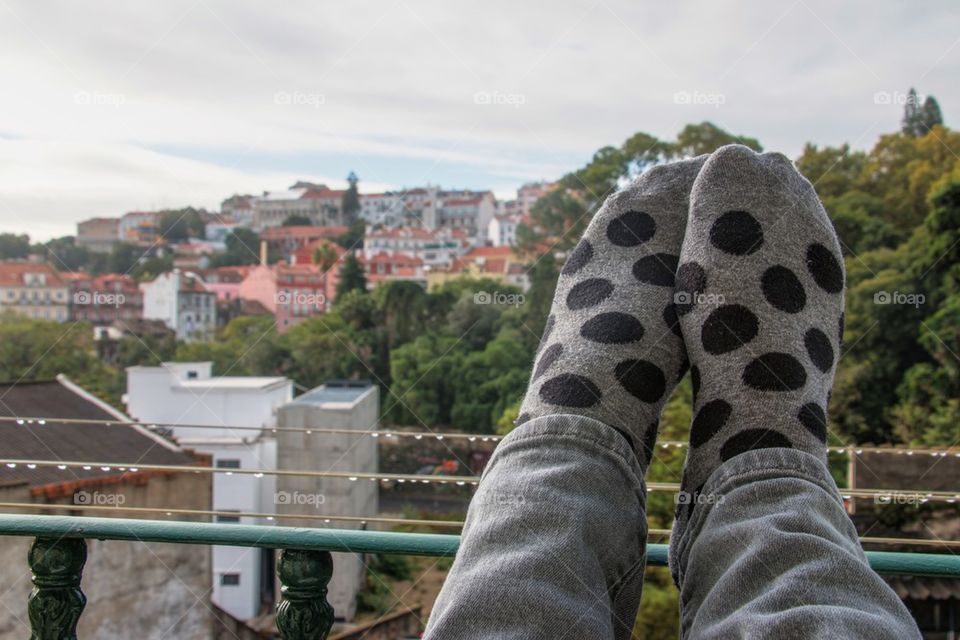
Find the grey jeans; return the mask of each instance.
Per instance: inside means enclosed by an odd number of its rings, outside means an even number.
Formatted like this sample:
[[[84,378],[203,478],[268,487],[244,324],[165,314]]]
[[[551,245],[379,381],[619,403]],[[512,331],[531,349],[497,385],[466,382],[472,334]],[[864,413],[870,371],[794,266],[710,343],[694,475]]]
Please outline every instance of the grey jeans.
[[[629,639],[639,604],[645,565],[646,522],[644,473],[623,437],[604,424],[580,416],[556,415],[530,421],[506,436],[491,459],[469,509],[458,554],[432,612],[424,638],[431,640],[494,638]],[[827,467],[810,454],[787,449],[766,449],[745,453],[730,460],[713,473],[701,494],[714,497],[699,502],[682,536],[672,542],[672,560],[681,585],[681,626],[683,638],[860,638],[901,640],[920,637],[916,625],[895,593],[870,569]]]

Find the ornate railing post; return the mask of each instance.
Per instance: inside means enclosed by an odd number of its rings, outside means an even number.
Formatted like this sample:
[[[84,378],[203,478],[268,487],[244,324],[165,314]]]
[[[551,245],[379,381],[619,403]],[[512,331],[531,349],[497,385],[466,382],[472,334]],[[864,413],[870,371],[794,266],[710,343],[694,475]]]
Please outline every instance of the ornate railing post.
[[[33,575],[32,579],[34,586],[28,600],[28,613],[32,629],[31,640],[76,640],[76,627],[87,600],[80,588],[81,577],[87,554],[86,541],[78,538],[36,538],[29,551],[28,562]]]
[[[334,618],[334,610],[326,600],[327,586],[333,573],[333,563],[331,554],[326,551],[315,551],[287,549],[281,552],[277,570],[281,585],[282,600],[277,606],[276,619],[277,626],[284,640],[325,640],[330,632]]]

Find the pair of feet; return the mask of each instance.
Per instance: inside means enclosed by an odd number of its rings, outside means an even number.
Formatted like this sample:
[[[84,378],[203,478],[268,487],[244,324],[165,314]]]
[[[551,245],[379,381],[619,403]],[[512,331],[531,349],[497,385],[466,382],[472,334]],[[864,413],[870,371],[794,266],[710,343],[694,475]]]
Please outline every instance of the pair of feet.
[[[781,154],[757,154],[744,146],[730,145],[707,156],[652,168],[604,203],[562,269],[555,297],[517,424],[550,414],[579,414],[603,422],[626,436],[644,469],[652,459],[661,409],[689,367],[693,386],[694,414],[681,490],[693,496],[678,513],[678,523],[686,522],[709,475],[726,460],[752,449],[779,447],[796,448],[826,459],[826,407],[842,338],[844,271],[836,234],[811,184]]]

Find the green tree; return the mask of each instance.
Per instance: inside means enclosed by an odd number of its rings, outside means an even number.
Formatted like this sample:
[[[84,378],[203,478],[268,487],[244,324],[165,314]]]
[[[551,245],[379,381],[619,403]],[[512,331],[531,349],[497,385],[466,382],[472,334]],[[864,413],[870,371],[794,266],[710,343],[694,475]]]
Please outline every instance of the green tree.
[[[25,234],[0,233],[0,260],[23,259],[27,257],[30,253],[30,245],[29,236]]]
[[[160,212],[158,225],[160,236],[170,242],[177,242],[184,241],[192,237],[203,237],[205,226],[202,212],[189,206],[178,210],[167,210]]]
[[[361,208],[358,191],[358,178],[352,170],[347,178],[348,186],[342,197],[341,208],[343,215],[343,219],[349,223],[355,221]]]
[[[253,231],[243,227],[238,227],[229,233],[225,239],[226,250],[222,253],[214,256],[211,262],[211,266],[233,266],[258,264],[260,260],[259,251],[259,236]]]
[[[674,157],[688,158],[712,152],[727,144],[739,144],[747,146],[756,151],[762,151],[762,147],[758,140],[749,137],[734,135],[709,122],[702,122],[698,124],[688,124],[677,136],[676,142],[672,146],[672,152]]]
[[[339,273],[340,278],[336,288],[336,297],[339,298],[349,292],[354,290],[365,291],[367,286],[366,277],[362,266],[354,253],[351,252],[346,254]]]
[[[919,117],[921,125],[925,134],[938,125],[943,125],[943,119],[941,110],[937,101],[933,96],[927,96],[920,111]]]
[[[366,223],[362,218],[358,218],[349,224],[348,231],[336,238],[336,243],[348,251],[352,251],[363,245],[362,244],[366,228]]]
[[[323,243],[315,248],[312,257],[313,264],[317,265],[321,271],[326,272],[330,270],[336,263],[338,259],[338,252],[328,243]]]
[[[299,214],[292,214],[285,219],[282,223],[282,227],[299,226],[312,226],[312,222],[309,217]]]

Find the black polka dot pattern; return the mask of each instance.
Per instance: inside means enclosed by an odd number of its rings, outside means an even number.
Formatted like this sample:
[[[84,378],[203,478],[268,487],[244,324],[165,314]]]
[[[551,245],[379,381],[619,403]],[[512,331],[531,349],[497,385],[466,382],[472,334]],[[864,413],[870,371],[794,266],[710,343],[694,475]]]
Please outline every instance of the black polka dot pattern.
[[[802,311],[806,304],[806,294],[800,279],[788,268],[778,264],[767,269],[761,277],[761,288],[765,298],[772,306],[782,311],[793,314]]]
[[[616,378],[627,392],[643,402],[652,403],[659,401],[664,395],[666,388],[666,378],[662,370],[651,362],[644,360],[626,360],[617,364],[615,370]]]
[[[547,343],[548,343],[556,322],[556,317],[551,314],[547,319],[543,331],[540,342],[538,346],[538,351],[542,350]]]
[[[598,304],[610,296],[614,290],[614,286],[609,280],[601,278],[592,278],[580,282],[573,286],[568,293],[566,301],[567,307],[571,310],[578,310],[594,306]]]
[[[845,315],[842,311],[838,319],[838,344],[842,346],[844,339],[845,319]]]
[[[650,240],[656,233],[656,224],[653,218],[647,213],[638,211],[627,211],[611,221],[607,227],[606,233],[607,237],[612,244],[622,247],[634,247]]]
[[[581,336],[594,342],[605,344],[622,344],[634,342],[641,340],[644,334],[644,328],[640,321],[632,315],[620,312],[606,312],[595,316],[583,324],[580,331]]]
[[[745,211],[728,211],[715,220],[710,230],[710,240],[714,247],[729,254],[738,255],[749,255],[759,250],[764,241],[762,228],[759,222],[749,213]]]
[[[826,416],[824,411],[817,403],[809,403],[801,407],[797,417],[803,426],[807,429],[822,443],[826,443],[827,435],[827,431]]]
[[[702,266],[695,262],[687,262],[680,266],[677,272],[674,299],[678,315],[684,315],[692,310],[697,298],[706,289],[707,283],[706,273]]]
[[[513,424],[518,427],[527,422],[532,418],[528,413],[520,413]]]
[[[556,343],[545,349],[540,357],[534,373],[532,379],[535,380],[542,376],[560,357],[564,350],[562,344]]]
[[[807,248],[806,261],[807,267],[814,280],[821,288],[829,293],[840,293],[843,288],[843,272],[839,262],[832,252],[821,244],[813,243]]]
[[[791,391],[803,387],[807,378],[806,372],[802,364],[795,358],[789,354],[777,352],[768,352],[754,359],[745,368],[743,374],[743,380],[746,385],[760,391]]]
[[[691,426],[690,433],[690,446],[695,447],[702,446],[716,435],[723,428],[732,412],[733,408],[729,403],[721,399],[717,399],[704,404],[697,413]]]
[[[695,364],[690,368],[691,380],[692,394],[694,403],[696,403],[697,397],[700,389],[701,383],[701,376],[699,368]]]
[[[562,275],[572,275],[579,271],[590,262],[593,256],[593,248],[590,242],[586,239],[582,239],[573,250],[569,256],[561,271]]]
[[[828,336],[822,331],[816,328],[810,328],[804,336],[804,341],[807,352],[811,360],[814,364],[821,372],[825,373],[829,371],[833,365],[834,353]]]
[[[701,341],[704,349],[710,354],[717,355],[733,351],[750,342],[756,337],[759,330],[759,321],[756,315],[743,305],[730,304],[721,306],[713,311],[704,322],[701,332]]]
[[[770,448],[792,448],[793,444],[787,436],[776,431],[767,429],[747,429],[732,436],[722,445],[720,454],[721,460],[725,462],[736,456],[751,450]]]
[[[662,253],[658,253],[640,259],[633,265],[633,273],[637,280],[644,283],[659,286],[670,287],[674,286],[679,256]]]
[[[682,338],[682,331],[677,314],[676,305],[671,303],[664,308],[662,316],[663,320],[667,327],[676,335]]]
[[[569,373],[564,373],[549,379],[541,386],[539,394],[541,399],[546,403],[559,406],[575,408],[586,408],[593,407],[599,404],[602,398],[602,393],[595,383],[585,376]]]

